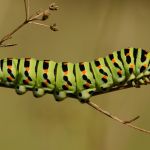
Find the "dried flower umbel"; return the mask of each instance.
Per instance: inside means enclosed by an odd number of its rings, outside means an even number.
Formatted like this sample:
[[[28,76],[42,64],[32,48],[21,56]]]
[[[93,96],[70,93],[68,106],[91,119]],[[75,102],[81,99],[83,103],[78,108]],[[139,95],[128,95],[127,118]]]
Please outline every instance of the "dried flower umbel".
[[[34,14],[30,15],[30,9],[29,0],[24,0],[25,10],[25,14],[26,14],[24,22],[23,22],[17,27],[12,31],[3,37],[0,41],[0,47],[8,47],[18,45],[16,44],[7,44],[3,43],[5,42],[10,39],[11,39],[13,34],[14,34],[20,29],[27,24],[30,23],[45,27],[49,28],[53,31],[58,31],[58,29],[56,25],[56,23],[54,23],[51,25],[49,25],[41,23],[42,22],[48,19],[51,14],[53,11],[57,11],[58,10],[58,6],[54,3],[50,4],[48,8],[48,9],[41,11],[35,12]]]

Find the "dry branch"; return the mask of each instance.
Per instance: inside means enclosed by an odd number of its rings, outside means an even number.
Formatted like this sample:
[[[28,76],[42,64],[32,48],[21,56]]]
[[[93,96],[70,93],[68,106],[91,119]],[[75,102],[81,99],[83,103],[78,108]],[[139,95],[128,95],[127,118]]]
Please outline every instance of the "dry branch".
[[[150,131],[136,126],[132,124],[131,123],[137,120],[137,118],[138,120],[140,116],[137,116],[129,120],[123,120],[119,118],[118,117],[113,115],[107,111],[103,109],[94,103],[90,101],[88,102],[87,103],[87,104],[103,114],[116,121],[120,123],[128,126],[136,130],[138,130],[142,132],[150,134]]]

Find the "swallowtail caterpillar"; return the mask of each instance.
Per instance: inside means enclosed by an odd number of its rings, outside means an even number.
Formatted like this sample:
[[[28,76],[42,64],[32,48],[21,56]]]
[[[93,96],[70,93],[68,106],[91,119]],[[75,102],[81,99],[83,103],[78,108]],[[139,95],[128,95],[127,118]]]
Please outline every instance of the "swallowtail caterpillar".
[[[63,62],[56,63],[56,62],[49,60],[37,60],[33,58],[23,58],[19,59],[11,58],[0,59],[0,84],[7,87],[14,87],[17,94],[24,94],[28,90],[32,90],[35,97],[40,97],[47,93],[52,93],[57,101],[61,101],[65,99],[68,95],[73,95],[83,103],[88,101],[94,93],[102,93],[111,90],[112,88],[121,86],[126,84],[137,87],[142,84],[150,82],[150,53],[140,48],[126,48],[118,51],[114,51],[113,53],[108,55],[104,58],[99,58],[89,62],[81,62],[77,63]]]

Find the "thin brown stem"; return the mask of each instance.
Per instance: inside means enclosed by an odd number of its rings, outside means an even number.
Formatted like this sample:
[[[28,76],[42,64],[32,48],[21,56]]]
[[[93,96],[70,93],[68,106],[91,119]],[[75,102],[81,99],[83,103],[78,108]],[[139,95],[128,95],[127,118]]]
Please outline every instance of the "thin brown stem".
[[[130,124],[139,118],[139,116],[137,116],[134,118],[130,120],[126,121],[123,120],[113,115],[107,111],[103,109],[94,103],[90,101],[88,101],[87,104],[95,109],[100,112],[112,119],[120,123],[128,126],[136,130],[138,130],[145,133],[150,134],[150,131],[147,130],[136,126],[132,124]]]
[[[26,20],[28,20],[29,12],[29,0],[24,0],[25,10],[25,15],[26,13],[25,17],[26,15]]]
[[[10,47],[18,45],[16,44],[5,44],[7,45],[3,44],[1,45],[0,46],[1,47]]]
[[[12,31],[3,37],[0,41],[0,47],[3,43],[3,42],[11,38],[11,36],[15,33],[21,28],[29,22],[27,21],[25,21],[22,23]]]
[[[30,22],[30,23],[41,26],[50,28],[50,25],[44,24],[37,22],[34,21]]]

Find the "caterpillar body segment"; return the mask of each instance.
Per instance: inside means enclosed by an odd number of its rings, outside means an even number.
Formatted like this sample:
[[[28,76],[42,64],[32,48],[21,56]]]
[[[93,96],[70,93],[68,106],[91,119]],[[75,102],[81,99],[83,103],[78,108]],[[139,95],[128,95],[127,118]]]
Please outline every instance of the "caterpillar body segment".
[[[36,60],[33,58],[20,58],[22,59],[18,59],[17,69],[16,84],[16,92],[19,94],[24,94],[27,90],[28,89],[33,89],[36,82],[36,74],[35,70],[36,64]]]
[[[56,74],[56,82],[55,86],[54,95],[56,99],[56,100],[60,101],[66,98],[67,96],[67,94],[75,94],[76,90],[76,86],[75,75],[73,71],[74,71],[74,65],[73,63],[63,62],[61,63],[57,63]]]
[[[113,53],[108,55],[107,57],[106,55],[106,61],[109,68],[112,74],[112,78],[113,78],[114,85],[117,85],[125,81],[126,77],[125,69],[123,65],[122,60],[120,60],[120,51],[114,51]]]
[[[138,49],[134,48],[129,48],[127,49],[121,49],[120,52],[120,58],[124,67],[125,71],[125,75],[127,80],[127,82],[129,82],[135,79],[136,77],[136,72],[135,68],[136,64],[136,57],[133,56],[137,53]]]
[[[18,60],[16,59],[9,58],[1,60],[1,69],[0,73],[1,83],[2,83],[7,86],[14,85],[16,81],[16,77],[18,73],[17,72],[17,66]]]
[[[52,92],[55,88],[55,70],[56,62],[48,60],[39,60],[38,62],[37,60],[36,69],[35,67],[36,77],[36,81],[35,86],[33,92],[34,96],[36,97],[40,97],[44,95],[46,91],[47,92]]]
[[[139,50],[138,51],[138,52],[136,64],[136,76],[138,77],[136,77],[139,81],[139,82],[144,84],[145,82],[146,74],[149,75],[149,72],[150,70],[147,69],[149,69],[150,61],[150,53],[149,53],[146,51],[141,49]]]
[[[77,96],[79,99],[88,100],[96,90],[95,79],[94,80],[94,75],[90,67],[91,63],[89,62],[79,62],[81,63],[76,63],[75,66],[75,73],[76,77],[77,89],[76,94],[77,92]]]
[[[68,62],[62,62],[58,63],[50,60],[37,60],[33,58],[23,58],[19,59],[11,58],[0,59],[0,84],[4,86],[11,87],[15,87],[17,94],[24,94],[28,89],[32,90],[35,97],[40,97],[47,93],[52,93],[57,101],[61,101],[71,94],[75,95],[81,102],[85,102],[89,100],[91,96],[95,93],[102,93],[111,89],[111,88],[118,87],[129,84],[132,86],[138,87],[139,85],[148,83],[150,78],[150,53],[140,48],[126,48],[119,51],[115,51],[104,58],[99,58],[89,62],[72,63]]]
[[[95,61],[91,61],[91,65],[95,79],[96,89],[97,91],[102,92],[110,89],[114,84],[113,77],[112,79],[112,74],[109,68],[105,63],[105,59],[103,58],[99,58],[97,59],[93,60]]]

